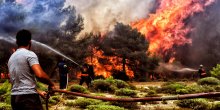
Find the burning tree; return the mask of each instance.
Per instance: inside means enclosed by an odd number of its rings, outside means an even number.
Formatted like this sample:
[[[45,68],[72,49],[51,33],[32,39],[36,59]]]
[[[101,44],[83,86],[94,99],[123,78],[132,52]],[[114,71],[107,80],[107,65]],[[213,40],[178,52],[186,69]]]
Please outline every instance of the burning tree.
[[[104,56],[107,56],[105,57],[100,57],[98,60],[100,64],[112,66],[110,70],[116,78],[124,78],[125,74],[136,79],[139,79],[144,77],[142,76],[146,76],[146,72],[149,72],[149,68],[154,69],[156,66],[158,62],[156,60],[151,60],[151,58],[149,58],[149,53],[147,52],[149,44],[148,42],[142,34],[135,29],[132,29],[129,25],[125,25],[121,23],[117,23],[113,31],[109,32],[105,35],[104,35],[100,45],[99,50],[102,51]],[[106,67],[107,69],[110,67]],[[155,65],[151,64],[154,63]],[[153,61],[155,61],[157,62],[153,62]]]

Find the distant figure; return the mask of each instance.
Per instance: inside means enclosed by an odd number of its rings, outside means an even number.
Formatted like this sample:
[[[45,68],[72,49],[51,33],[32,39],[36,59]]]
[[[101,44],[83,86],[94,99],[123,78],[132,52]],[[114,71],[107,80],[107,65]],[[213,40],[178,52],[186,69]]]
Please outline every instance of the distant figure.
[[[90,65],[89,64],[88,69],[89,76],[91,80],[90,83],[93,79],[94,81],[95,75],[94,69],[92,65]]]
[[[58,62],[57,66],[59,69],[60,83],[60,89],[66,89],[67,88],[68,80],[68,67],[64,59],[62,59]]]
[[[81,85],[85,82],[86,82],[88,89],[91,83],[91,77],[89,75],[89,65],[88,64],[84,64],[82,68],[81,69],[81,77],[79,85]]]
[[[154,72],[150,72],[149,75],[149,76],[151,80],[155,80],[156,78]]]
[[[199,76],[200,78],[204,78],[208,76],[207,75],[204,68],[203,69],[203,65],[200,65],[200,67],[198,71]]]

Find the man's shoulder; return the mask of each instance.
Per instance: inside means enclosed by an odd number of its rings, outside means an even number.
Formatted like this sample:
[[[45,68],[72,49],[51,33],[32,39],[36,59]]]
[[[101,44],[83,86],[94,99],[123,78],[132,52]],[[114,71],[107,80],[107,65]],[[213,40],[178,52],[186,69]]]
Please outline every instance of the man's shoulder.
[[[26,50],[26,55],[29,56],[35,56],[33,57],[37,56],[35,52],[34,54],[34,52],[30,50]]]

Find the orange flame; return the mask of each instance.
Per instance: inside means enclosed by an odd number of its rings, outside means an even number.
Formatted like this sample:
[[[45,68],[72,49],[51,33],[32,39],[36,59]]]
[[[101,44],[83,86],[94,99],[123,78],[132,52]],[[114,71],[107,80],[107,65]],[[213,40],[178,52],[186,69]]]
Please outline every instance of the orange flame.
[[[122,58],[121,60],[120,58],[116,56],[112,57],[108,57],[104,56],[102,51],[99,51],[95,49],[93,49],[93,56],[95,56],[91,59],[92,58],[88,58],[85,60],[91,64],[93,64],[94,68],[94,72],[95,72],[97,76],[101,75],[105,77],[106,78],[112,75],[111,70],[115,69],[114,70],[122,71],[122,63],[119,64],[118,61],[121,62],[122,62]],[[134,74],[132,70],[127,66],[125,66],[126,74],[130,77],[134,77]],[[106,64],[104,65],[100,63],[98,59],[100,59],[101,58],[106,59],[110,62],[112,63],[110,64]]]
[[[190,40],[192,39],[187,38],[187,34],[192,30],[188,27],[185,26],[184,21],[185,20],[196,13],[201,12],[203,12],[205,7],[210,5],[216,0],[161,0],[159,8],[157,9],[155,14],[151,14],[148,18],[144,19],[131,23],[132,28],[136,28],[143,34],[144,34],[150,43],[149,47],[149,51],[154,54],[161,55],[165,52],[172,48],[175,45],[182,45],[193,42]]]
[[[164,53],[173,48],[174,45],[178,45],[191,44],[191,39],[187,38],[187,34],[191,31],[192,31],[192,28],[186,26],[184,22],[186,19],[192,16],[196,13],[203,12],[205,8],[206,7],[212,4],[216,0],[160,0],[160,5],[159,7],[154,14],[150,14],[148,18],[144,19],[131,23],[132,28],[137,28],[140,32],[146,36],[146,38],[150,43],[149,47],[149,51],[154,54],[163,56]],[[94,49],[93,52],[96,57],[91,60],[91,58],[87,58],[87,62],[91,62],[94,66],[94,70],[97,76],[98,75],[104,75],[102,76],[107,77],[111,76],[111,70],[114,69],[118,70],[122,70],[122,64],[118,64],[117,60],[122,60],[115,56],[116,57],[108,57],[104,56],[102,51],[98,51]],[[107,58],[110,62],[111,60],[111,64],[107,64],[103,65],[99,63],[98,58]],[[126,66],[126,72],[129,77],[134,77],[134,72]],[[171,63],[175,61],[175,57],[171,56],[169,62]],[[171,51],[174,52],[171,54],[175,55],[175,51]]]

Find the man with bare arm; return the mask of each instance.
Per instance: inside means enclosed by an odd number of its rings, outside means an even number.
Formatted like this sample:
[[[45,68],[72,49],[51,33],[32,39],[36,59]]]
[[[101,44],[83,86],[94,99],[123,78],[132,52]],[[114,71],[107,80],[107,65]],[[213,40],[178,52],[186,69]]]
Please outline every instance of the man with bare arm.
[[[18,47],[18,48],[11,56],[8,62],[8,66],[10,77],[10,81],[12,85],[11,94],[11,105],[13,110],[43,110],[39,95],[46,95],[46,92],[41,92],[37,91],[36,86],[36,78],[41,82],[46,84],[52,89],[56,89],[53,87],[55,87],[54,83],[50,80],[48,76],[42,69],[39,63],[37,55],[32,51],[30,50],[31,46],[31,38],[32,36],[30,31],[26,30],[21,30],[17,33],[16,38],[16,43]]]

